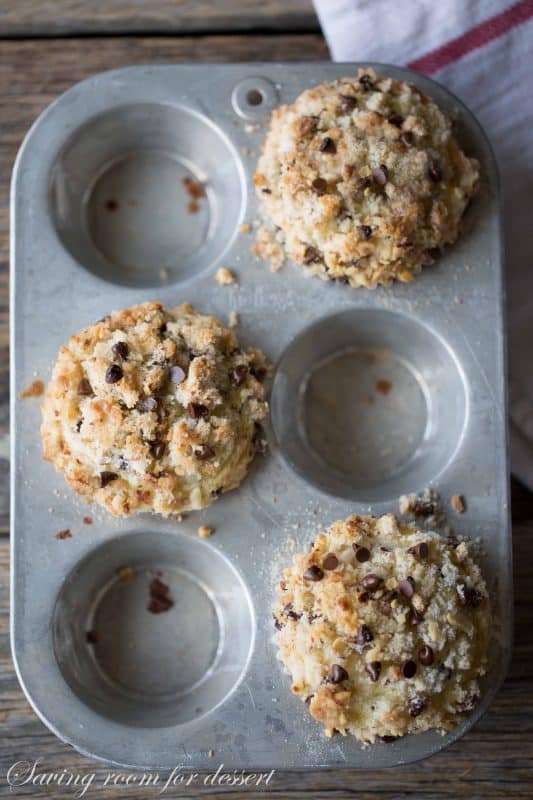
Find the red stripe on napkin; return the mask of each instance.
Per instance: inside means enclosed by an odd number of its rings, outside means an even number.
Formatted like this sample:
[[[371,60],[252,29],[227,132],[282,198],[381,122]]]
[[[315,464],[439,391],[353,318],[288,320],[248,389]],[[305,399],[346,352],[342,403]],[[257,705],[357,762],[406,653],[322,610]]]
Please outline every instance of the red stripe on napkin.
[[[460,36],[450,41],[422,57],[411,62],[407,66],[422,73],[431,74],[508,32],[513,28],[526,22],[533,16],[533,0],[521,0],[506,10],[479,24]]]

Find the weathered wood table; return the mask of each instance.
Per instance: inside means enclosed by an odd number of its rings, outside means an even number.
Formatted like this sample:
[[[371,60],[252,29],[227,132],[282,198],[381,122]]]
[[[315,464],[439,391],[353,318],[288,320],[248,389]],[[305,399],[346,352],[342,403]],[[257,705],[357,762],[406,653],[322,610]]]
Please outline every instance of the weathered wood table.
[[[19,688],[11,660],[9,644],[8,557],[9,538],[8,477],[8,211],[10,173],[16,151],[27,129],[39,114],[58,94],[94,72],[136,63],[327,59],[329,55],[308,0],[195,0],[110,0],[38,2],[31,0],[0,0],[0,521],[0,794],[11,794],[5,775],[14,761],[43,759],[40,768],[48,772],[75,771],[104,775],[107,770],[81,756],[53,736],[36,717]],[[277,773],[267,791],[196,786],[190,789],[169,789],[163,796],[258,797],[266,793],[281,798],[311,797],[406,798],[533,798],[533,606],[531,602],[533,579],[533,495],[513,481],[513,524],[515,579],[515,647],[510,673],[490,712],[464,739],[430,760],[393,770],[364,772]],[[14,796],[68,798],[76,796],[73,788],[23,786],[15,789]],[[86,797],[144,798],[158,795],[141,788],[98,788],[90,788]]]

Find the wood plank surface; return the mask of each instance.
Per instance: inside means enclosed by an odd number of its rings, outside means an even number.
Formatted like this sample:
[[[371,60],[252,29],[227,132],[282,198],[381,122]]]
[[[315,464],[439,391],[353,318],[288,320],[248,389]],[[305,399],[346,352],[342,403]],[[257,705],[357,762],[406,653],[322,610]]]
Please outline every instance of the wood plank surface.
[[[89,0],[85,2],[78,0],[50,0],[41,3],[36,0],[0,0],[0,36],[56,36],[85,34],[164,33],[193,33],[265,30],[289,32],[293,30],[304,31],[317,31],[319,26],[310,0]]]
[[[428,800],[447,798],[533,798],[533,607],[530,600],[533,581],[533,524],[522,524],[514,529],[515,597],[515,648],[510,674],[491,711],[462,741],[427,761],[389,771],[312,773],[281,773],[275,776],[269,790],[243,791],[195,787],[190,790],[169,790],[161,796],[170,798],[202,796],[232,798],[243,797],[316,798],[422,798]],[[0,533],[8,530],[6,438],[8,413],[8,327],[7,263],[8,257],[8,183],[12,163],[25,131],[49,102],[74,83],[98,71],[129,64],[154,62],[327,59],[327,50],[320,35],[281,34],[277,35],[235,35],[160,37],[101,37],[0,41]],[[83,774],[95,772],[100,782],[106,771],[56,739],[35,716],[19,688],[10,657],[8,635],[8,539],[0,536],[0,796],[75,798],[74,790],[59,790],[55,787],[19,787],[12,794],[4,776],[14,761],[42,759],[42,768],[48,771],[79,770]],[[54,8],[78,7],[83,16],[85,6],[118,7],[120,3],[30,3],[25,1],[0,4],[0,21],[6,25],[5,8],[24,10],[49,7],[49,25],[59,24],[60,16]],[[157,793],[135,788],[103,789],[99,786],[88,791],[87,798],[157,798]],[[533,519],[532,493],[513,483],[513,509],[515,519]],[[176,3],[175,6],[205,7],[219,3]],[[166,4],[145,2],[142,6],[163,8]],[[282,4],[266,3],[266,8]],[[227,9],[236,4],[222,3]]]

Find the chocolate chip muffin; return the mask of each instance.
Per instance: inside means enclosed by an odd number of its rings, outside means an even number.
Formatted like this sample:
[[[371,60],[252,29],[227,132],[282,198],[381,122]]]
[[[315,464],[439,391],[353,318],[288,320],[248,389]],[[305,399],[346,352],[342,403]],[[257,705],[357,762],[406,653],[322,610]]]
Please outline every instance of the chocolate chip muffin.
[[[447,732],[476,705],[480,694],[478,679],[487,669],[486,653],[491,629],[490,605],[485,583],[466,542],[450,542],[434,532],[399,523],[391,513],[380,518],[355,516],[334,523],[328,531],[319,535],[308,553],[296,555],[291,566],[282,573],[274,614],[279,657],[292,677],[292,691],[305,700],[313,717],[324,725],[327,736],[337,732],[354,735],[360,742],[369,743],[435,728]]]
[[[280,245],[287,256],[303,266],[308,273],[356,287],[388,285],[395,279],[409,283],[425,264],[432,263],[444,245],[458,238],[461,216],[478,187],[479,167],[477,160],[466,156],[455,141],[450,118],[414,85],[377,75],[371,69],[360,69],[357,77],[341,79],[304,91],[293,104],[275,109],[254,179],[261,211],[268,224],[260,228],[255,253],[271,261],[275,269],[281,264]]]
[[[261,424],[268,411],[261,382],[266,373],[266,357],[257,349],[240,349],[234,333],[215,318],[197,313],[189,304],[167,309],[157,303],[149,302],[116,312],[70,338],[68,345],[60,350],[42,406],[43,421],[41,429],[45,459],[51,461],[77,493],[106,507],[114,515],[123,516],[135,511],[154,511],[165,516],[209,505],[221,493],[238,487],[255,452],[265,446]]]

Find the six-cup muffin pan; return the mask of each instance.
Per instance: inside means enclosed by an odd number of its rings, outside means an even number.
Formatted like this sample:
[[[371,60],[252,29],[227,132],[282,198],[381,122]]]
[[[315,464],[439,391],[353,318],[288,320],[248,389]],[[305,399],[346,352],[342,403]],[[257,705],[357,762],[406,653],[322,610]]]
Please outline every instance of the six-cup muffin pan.
[[[12,315],[12,645],[19,679],[36,713],[59,737],[87,755],[128,767],[209,769],[221,762],[228,769],[380,767],[413,761],[436,752],[463,734],[488,707],[505,673],[512,630],[501,231],[498,183],[493,156],[478,123],[457,99],[432,81],[403,69],[375,64],[376,71],[414,82],[448,112],[458,115],[458,137],[465,151],[481,160],[482,189],[465,216],[462,238],[412,283],[372,291],[321,282],[290,263],[277,275],[250,254],[254,234],[245,231],[257,216],[252,177],[270,111],[316,83],[355,73],[359,65],[314,63],[162,66],[132,67],[95,76],[66,92],[37,120],[19,152],[13,180]],[[458,492],[467,498],[468,513],[454,519],[456,531],[480,538],[495,620],[491,667],[478,708],[448,736],[432,732],[364,748],[349,737],[325,738],[321,726],[311,719],[276,658],[271,607],[277,576],[296,550],[309,544],[318,526],[354,513],[397,511],[399,494],[433,486],[445,499]],[[226,322],[231,311],[238,312],[240,342],[262,348],[274,363],[270,400],[270,454],[256,459],[243,486],[181,522],[149,515],[118,519],[83,505],[41,456],[39,403],[18,396],[37,376],[46,381],[58,349],[70,335],[112,311],[151,299],[173,306],[186,301]],[[146,608],[150,576],[160,571],[175,603],[170,612],[153,615]],[[206,193],[193,209],[183,183],[185,178],[205,184]],[[213,277],[222,264],[237,273],[238,285],[220,287]],[[209,541],[195,535],[199,524],[217,528]],[[67,528],[72,538],[57,540],[56,533]]]

